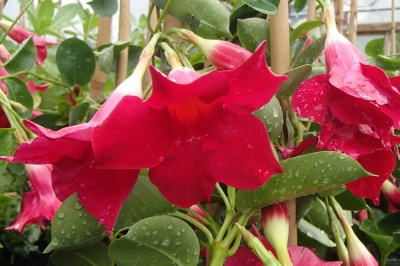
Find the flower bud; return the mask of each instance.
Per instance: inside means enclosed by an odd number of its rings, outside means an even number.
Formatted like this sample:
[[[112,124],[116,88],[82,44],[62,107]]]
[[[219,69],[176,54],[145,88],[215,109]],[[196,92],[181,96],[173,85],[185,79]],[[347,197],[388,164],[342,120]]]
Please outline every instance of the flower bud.
[[[4,46],[4,45],[1,44],[0,47],[0,63],[3,64],[8,61],[8,60],[10,57],[10,55],[8,51]]]
[[[40,37],[29,31],[17,24],[15,24],[12,28],[8,35],[10,38],[19,43],[22,43],[23,41],[31,36],[33,36],[33,40],[36,46],[40,46],[55,45],[57,44],[57,42],[51,41],[46,40]],[[11,22],[5,21],[0,21],[0,27],[3,31],[7,31],[8,29],[12,24]]]
[[[381,190],[383,195],[391,205],[397,209],[400,209],[400,192],[396,186],[392,183],[390,181],[386,180],[383,184]]]
[[[252,53],[245,49],[235,44],[225,41],[204,39],[199,36],[188,30],[179,30],[177,33],[180,37],[196,45],[200,48],[204,55],[217,69],[226,70],[234,69],[240,65],[250,57]]]
[[[272,205],[262,208],[262,228],[265,236],[269,242],[276,251],[279,262],[283,265],[292,265],[288,251],[287,247],[288,243],[289,231],[289,216],[287,204],[284,202]]]
[[[189,208],[197,214],[205,219],[207,218],[206,215],[201,208],[197,205],[193,205]],[[204,225],[204,221],[198,217],[197,216],[197,215],[190,213],[188,213],[188,216],[196,220],[202,224]]]
[[[253,234],[237,223],[235,224],[238,228],[244,239],[249,247],[257,256],[264,264],[265,265],[278,266],[282,265],[279,262],[270,251],[266,249],[261,241],[255,236]]]

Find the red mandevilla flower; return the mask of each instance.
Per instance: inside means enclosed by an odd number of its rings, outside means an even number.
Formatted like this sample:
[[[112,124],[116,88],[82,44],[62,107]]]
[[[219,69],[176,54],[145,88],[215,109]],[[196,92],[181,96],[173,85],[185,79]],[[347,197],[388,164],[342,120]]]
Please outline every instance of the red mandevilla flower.
[[[251,113],[266,104],[277,91],[286,77],[273,74],[266,65],[264,55],[265,43],[243,64],[231,71],[214,71],[200,77],[195,71],[185,68],[175,68],[167,77],[152,67],[151,71],[153,82],[153,93],[146,102],[137,97],[125,97],[118,105],[102,125],[95,130],[93,138],[93,145],[96,158],[96,167],[116,169],[127,169],[150,168],[149,177],[169,201],[183,207],[188,207],[202,200],[208,200],[217,181],[241,189],[254,189],[265,183],[270,176],[282,172],[282,169],[272,153],[267,131],[263,123]]]
[[[41,66],[44,60],[46,59],[47,55],[47,51],[46,46],[59,44],[57,42],[51,41],[46,40],[40,37],[35,34],[28,31],[22,27],[17,24],[15,24],[9,33],[8,36],[15,41],[19,43],[21,43],[25,40],[31,36],[33,36],[33,40],[36,46],[37,52],[37,59],[36,61],[37,65]],[[3,31],[7,31],[9,27],[10,27],[12,23],[7,21],[0,21],[0,27]]]
[[[27,164],[26,169],[31,186],[31,190],[23,194],[21,208],[21,212],[12,225],[5,229],[12,229],[21,232],[27,224],[36,223],[44,227],[46,221],[51,221],[56,211],[61,204],[61,203],[56,196],[52,188],[51,181],[51,165],[31,165]]]
[[[393,128],[400,129],[400,92],[395,88],[400,88],[397,79],[389,79],[381,69],[367,64],[361,53],[345,38],[338,32],[335,24],[332,5],[326,5],[325,12],[328,34],[325,46],[325,55],[328,73],[315,76],[301,84],[293,96],[292,104],[294,109],[302,116],[311,119],[322,126],[318,136],[318,147],[345,153],[356,159],[366,170],[380,177],[365,177],[347,185],[350,191],[357,196],[369,198],[378,204],[380,187],[395,167],[395,159],[393,154],[390,150],[394,142],[398,141],[393,132]]]

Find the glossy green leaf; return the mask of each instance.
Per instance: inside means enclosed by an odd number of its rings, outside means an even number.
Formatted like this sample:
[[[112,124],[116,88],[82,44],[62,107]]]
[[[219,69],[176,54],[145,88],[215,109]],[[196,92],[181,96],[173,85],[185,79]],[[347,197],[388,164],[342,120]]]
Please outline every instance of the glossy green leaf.
[[[106,236],[106,229],[90,214],[86,210],[81,203],[80,203],[76,194],[73,194],[64,201],[55,214],[51,226],[51,241],[44,252],[46,253],[58,249],[72,249],[90,245],[98,242]]]
[[[379,55],[383,55],[385,54],[384,50],[385,38],[377,38],[379,39],[375,39],[368,42],[365,47],[365,53],[370,56],[375,58],[376,57]]]
[[[238,24],[237,31],[239,39],[243,47],[252,52],[255,51],[259,44],[265,40],[269,40],[269,22],[264,19],[258,18],[247,18],[249,19],[238,20]]]
[[[308,46],[298,55],[293,64],[292,68],[296,68],[300,66],[308,64],[312,64],[318,57],[322,52],[324,49],[326,36],[323,36],[314,41]]]
[[[359,210],[368,209],[368,207],[364,199],[359,197],[355,197],[349,190],[345,190],[344,192],[340,194],[335,197],[343,209],[348,210],[356,211]]]
[[[382,55],[377,55],[376,60],[376,65],[381,68],[387,71],[395,71],[400,69],[400,60],[390,58],[386,56]]]
[[[308,78],[312,70],[312,66],[308,64],[306,64],[290,70],[282,74],[289,76],[288,77],[288,79],[282,84],[278,93],[281,96],[288,97],[292,96],[300,84]]]
[[[283,201],[306,195],[328,190],[333,188],[355,180],[361,177],[371,175],[355,160],[351,157],[341,153],[322,151],[287,159],[280,162],[284,170],[284,173],[273,176],[261,187],[255,190],[239,190],[236,199],[236,205],[239,210],[246,212],[250,212],[261,207]]]
[[[95,70],[95,57],[93,52],[89,45],[85,42],[76,38],[71,38],[65,40],[60,44],[56,53],[56,60],[57,66],[61,75],[68,85],[72,86],[77,84],[80,85],[84,85],[90,82]]]
[[[329,237],[326,233],[326,232],[317,227],[304,219],[301,219],[298,223],[298,230],[302,231],[304,233],[309,237],[328,247],[335,247],[336,245]]]
[[[100,266],[108,266],[112,265],[112,262],[108,255],[108,246],[104,243],[100,242],[93,245],[86,247],[78,249],[70,250],[58,250],[51,254],[50,259],[52,265],[61,266],[70,266],[74,265],[76,266],[80,265],[85,266],[83,265]]]
[[[168,10],[169,13],[185,22],[189,27],[199,35],[205,38],[214,38],[231,37],[229,30],[229,13],[221,2],[217,0],[174,0]],[[153,3],[162,9],[166,6],[167,0],[153,0]]]
[[[400,222],[399,224],[400,218],[400,212],[392,212],[385,215],[380,221],[379,219],[378,225],[379,229],[385,234],[391,235],[395,233],[399,233],[400,231]]]
[[[13,106],[14,109],[22,118],[27,119],[31,118],[32,114],[33,106],[33,98],[24,82],[22,80],[15,78],[9,78],[5,80],[6,86],[8,90],[8,95],[9,99],[15,102],[20,104],[20,106]]]
[[[291,55],[292,61],[294,61],[297,57],[300,52],[301,52],[305,45],[307,40],[307,35],[304,35],[304,36],[294,41],[293,46],[292,44]]]
[[[118,8],[118,0],[94,0],[90,2],[88,2],[88,3],[99,16],[109,17],[114,15],[117,12]]]
[[[277,98],[274,96],[275,97],[271,98],[270,102],[258,110],[254,112],[255,115],[262,121],[263,121],[267,128],[270,139],[272,141],[278,140],[282,132],[283,122],[283,115],[281,106]]]
[[[315,28],[325,24],[323,21],[307,21],[297,26],[290,34],[290,43],[293,44],[295,40],[296,40],[302,36],[302,35]]]
[[[0,211],[3,211],[4,209],[13,199],[12,197],[7,196],[0,194]],[[0,166],[1,168],[1,164]]]
[[[81,5],[77,3],[73,3],[73,4],[62,5],[54,17],[53,22],[49,28],[52,30],[56,31],[61,29],[65,27],[71,26],[71,23],[76,16],[80,13],[82,9]]]
[[[277,13],[280,0],[243,0],[245,3],[254,9],[261,13],[269,15],[272,15]]]
[[[4,156],[8,156],[11,155],[11,150],[12,136],[14,132],[14,129],[10,128],[11,129],[4,128],[0,128],[0,155]],[[0,161],[0,177],[8,164],[6,161]]]
[[[111,72],[112,68],[113,61],[114,57],[114,45],[109,45],[111,46],[106,47],[99,52],[98,55],[98,62],[100,70],[101,70],[107,74]]]
[[[125,227],[133,224],[143,219],[148,217],[157,215],[168,214],[178,210],[178,207],[172,205],[169,201],[165,199],[156,186],[151,183],[148,177],[144,176],[139,176],[134,188],[126,200],[121,210],[115,225],[116,229]]]
[[[36,47],[32,38],[33,37],[29,37],[29,38],[25,40],[11,56],[9,60],[4,64],[5,69],[10,73],[13,73],[23,71],[32,68],[35,64],[37,56],[37,52]]]
[[[38,116],[31,120],[34,122],[42,126],[53,130],[57,130],[61,129],[61,127],[56,125],[56,123],[60,118],[61,120],[62,116],[58,114],[54,114],[50,113],[51,114],[43,114]]]
[[[243,2],[243,0],[239,0],[235,2],[235,5],[231,11],[230,18],[231,23],[235,23],[235,21],[241,18],[247,18],[254,17],[260,12],[258,12]]]
[[[37,7],[36,12],[36,18],[40,20],[40,24],[41,28],[47,27],[51,25],[53,16],[54,14],[55,7],[54,3],[50,0],[42,0],[44,1],[40,1]]]
[[[109,247],[109,254],[112,260],[119,266],[144,265],[165,265],[194,266],[198,263],[200,248],[197,236],[191,227],[185,222],[177,218],[166,216],[157,216],[146,218],[138,222],[132,226],[126,235],[112,242]]]
[[[386,235],[381,232],[377,225],[372,222],[371,220],[367,219],[362,222],[362,223],[360,227],[359,227],[361,231],[368,235],[369,238],[371,238],[378,248],[381,253],[381,257],[384,258],[393,252],[400,248],[400,244],[398,236],[394,237],[390,234],[391,235]],[[385,265],[385,261],[380,261],[384,264],[381,265]]]
[[[298,13],[302,11],[306,5],[307,4],[307,0],[295,0],[293,6],[294,10]]]
[[[69,119],[69,124],[70,126],[80,124],[85,122],[85,118],[89,109],[90,105],[88,102],[83,102],[79,104],[70,108]]]

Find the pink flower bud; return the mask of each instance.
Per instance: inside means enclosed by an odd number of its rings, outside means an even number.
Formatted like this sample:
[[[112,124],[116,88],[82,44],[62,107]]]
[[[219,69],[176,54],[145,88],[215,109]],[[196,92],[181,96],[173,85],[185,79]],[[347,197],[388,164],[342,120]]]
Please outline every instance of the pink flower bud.
[[[27,224],[34,223],[44,226],[46,221],[51,221],[56,211],[61,204],[61,203],[55,194],[52,187],[51,172],[52,167],[49,165],[33,165],[27,164],[26,169],[31,186],[31,190],[23,194],[21,212],[12,225],[5,229],[12,229],[21,232]]]
[[[23,41],[31,36],[33,36],[33,40],[36,46],[42,46],[55,45],[59,43],[52,41],[50,41],[46,40],[27,30],[17,24],[15,24],[9,33],[8,36],[15,41],[19,43],[22,43]],[[12,23],[7,21],[0,21],[0,27],[3,31],[7,31],[9,27],[10,27]]]
[[[225,41],[204,39],[190,31],[186,30],[180,30],[178,33],[179,36],[196,45],[200,48],[206,58],[218,69],[224,70],[228,70],[233,69],[237,67],[247,60],[252,54],[252,53],[245,49],[235,44]]]
[[[262,228],[265,236],[269,242],[276,251],[279,262],[283,265],[292,265],[288,251],[287,247],[288,243],[289,231],[289,214],[287,204],[284,202],[272,205],[262,208]]]
[[[191,210],[195,212],[200,216],[206,219],[207,218],[206,215],[201,208],[197,205],[192,205],[190,208]],[[198,217],[195,215],[191,213],[188,213],[188,216],[196,220],[202,224],[204,225],[204,221],[203,221]]]
[[[10,55],[8,51],[4,46],[4,45],[1,44],[0,47],[0,63],[3,64],[8,61],[8,60],[10,57]]]
[[[391,205],[397,209],[400,209],[400,192],[396,186],[392,183],[390,181],[386,180],[383,184],[381,190],[383,195]]]
[[[365,220],[368,219],[368,211],[366,210],[360,210],[357,212],[358,218],[360,223]]]

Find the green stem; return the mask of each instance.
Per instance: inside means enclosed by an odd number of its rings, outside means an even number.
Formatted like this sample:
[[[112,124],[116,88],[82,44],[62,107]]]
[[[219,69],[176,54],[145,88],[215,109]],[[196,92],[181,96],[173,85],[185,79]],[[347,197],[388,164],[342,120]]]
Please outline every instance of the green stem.
[[[57,85],[70,89],[70,86],[67,85],[61,82],[57,81],[53,79],[47,78],[43,76],[37,74],[28,70],[24,72],[26,72],[26,73],[44,81],[46,81],[54,84]]]
[[[324,10],[324,6],[325,6],[323,1],[321,0],[316,0],[319,4],[322,9],[323,10]]]
[[[184,220],[194,225],[195,226],[204,233],[208,241],[209,246],[210,245],[212,244],[214,240],[213,236],[207,227],[206,227],[194,218],[190,217],[189,216],[178,211],[171,214],[169,215],[171,215]]]
[[[294,111],[292,107],[290,99],[287,99],[288,103],[288,107],[289,117],[292,124],[295,128],[297,133],[297,139],[295,143],[297,145],[303,141],[303,139],[304,127],[302,123],[298,121],[297,115]],[[288,140],[289,144],[291,140]]]
[[[155,32],[161,31],[161,25],[173,1],[174,0],[168,0],[159,18],[158,19],[155,30]]]
[[[149,33],[154,33],[154,30],[151,26],[151,15],[155,7],[156,6],[152,3],[151,3],[146,19],[147,25],[147,29],[151,32]]]
[[[234,215],[234,211],[228,198],[223,190],[219,184],[218,182],[216,185],[216,187],[217,189],[224,202],[226,210],[225,217],[222,225],[215,239],[215,242],[221,242],[228,229],[231,225]]]
[[[239,230],[235,225],[228,233],[224,240],[220,244],[224,247],[229,247],[235,238],[237,234],[240,234]],[[253,212],[249,213],[246,213],[242,214],[242,215],[237,222],[239,224],[243,226],[245,226],[250,218],[252,216]]]
[[[2,44],[4,40],[9,33],[12,29],[13,27],[16,23],[26,11],[33,2],[35,0],[30,0],[27,4],[21,11],[17,17],[13,20],[11,25],[7,30],[0,38],[0,44]]]

